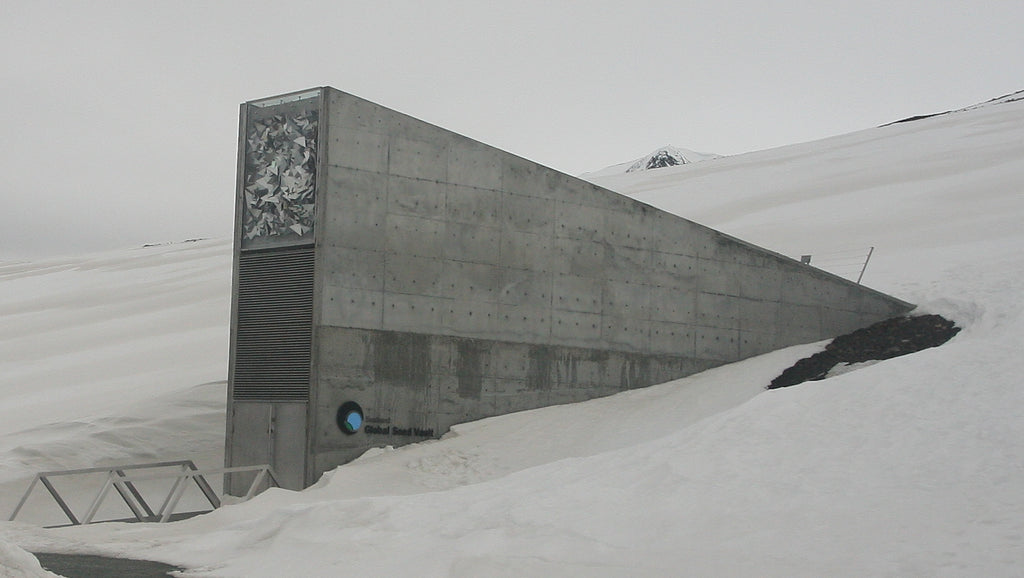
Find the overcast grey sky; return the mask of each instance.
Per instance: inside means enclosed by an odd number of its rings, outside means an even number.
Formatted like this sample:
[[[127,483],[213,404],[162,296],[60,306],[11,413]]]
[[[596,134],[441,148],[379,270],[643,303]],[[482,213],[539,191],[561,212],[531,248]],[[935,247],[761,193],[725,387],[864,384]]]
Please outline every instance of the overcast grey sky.
[[[574,175],[635,158],[665,144],[721,154],[736,154],[854,131],[908,116],[959,108],[1024,88],[1024,0],[866,0],[654,1],[360,1],[196,2],[3,0],[0,4],[0,131],[0,261],[231,234],[238,108],[241,102],[315,86],[333,86]]]

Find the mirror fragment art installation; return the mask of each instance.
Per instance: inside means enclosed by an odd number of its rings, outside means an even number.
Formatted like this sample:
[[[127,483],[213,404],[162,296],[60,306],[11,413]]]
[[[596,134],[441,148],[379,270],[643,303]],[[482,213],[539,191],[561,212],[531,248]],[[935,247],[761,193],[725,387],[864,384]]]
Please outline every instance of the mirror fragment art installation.
[[[296,236],[313,236],[317,152],[316,148],[318,121],[316,111],[292,115],[276,115],[254,122],[246,137],[246,154],[245,211],[243,215],[243,237],[248,240],[261,237]]]

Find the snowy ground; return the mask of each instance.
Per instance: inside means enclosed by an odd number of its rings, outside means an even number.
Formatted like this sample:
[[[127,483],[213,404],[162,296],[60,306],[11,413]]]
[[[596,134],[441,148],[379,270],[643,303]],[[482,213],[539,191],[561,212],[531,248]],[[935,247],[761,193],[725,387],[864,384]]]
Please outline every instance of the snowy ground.
[[[333,472],[305,493],[271,490],[253,501],[171,525],[111,524],[47,531],[22,523],[0,524],[0,563],[38,576],[19,548],[146,557],[192,568],[188,576],[334,576],[339,574],[445,576],[610,575],[779,576],[1015,576],[1024,568],[1024,316],[1024,102],[1010,102],[768,151],[604,179],[602,184],[789,256],[876,246],[864,283],[956,320],[965,330],[944,346],[795,387],[765,392],[762,387],[792,362],[819,349],[821,344],[790,348],[674,382],[585,403],[541,409],[459,426],[443,440],[373,453]],[[41,263],[0,266],[0,464],[0,506],[11,507],[35,470],[92,465],[103,460],[197,456],[212,465],[220,459],[229,275],[228,243],[206,241]]]

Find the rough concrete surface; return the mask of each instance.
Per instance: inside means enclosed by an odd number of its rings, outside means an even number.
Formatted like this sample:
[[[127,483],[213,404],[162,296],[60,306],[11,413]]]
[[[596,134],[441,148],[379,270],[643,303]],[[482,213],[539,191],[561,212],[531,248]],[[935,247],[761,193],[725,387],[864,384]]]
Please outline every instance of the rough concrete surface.
[[[278,104],[277,100],[243,105],[243,165],[239,177],[239,224],[256,221],[272,233],[235,244],[238,256],[304,245],[314,250],[313,291],[309,329],[312,338],[308,398],[306,417],[300,442],[281,440],[282,425],[272,417],[237,430],[229,424],[228,463],[275,458],[275,446],[306,447],[305,458],[275,465],[280,469],[302,468],[304,484],[373,446],[397,445],[442,435],[453,423],[548,405],[572,402],[662,382],[786,346],[828,338],[907,311],[908,304],[602,188],[335,89],[323,88],[308,99]],[[309,181],[277,175],[305,174],[311,149],[316,156],[315,222],[307,232],[301,222],[275,236],[267,223],[287,223],[285,217],[253,215],[290,201],[288,183]],[[289,346],[273,339],[273,326],[240,340],[235,306],[232,376],[239,352],[286,360]],[[306,139],[277,143],[261,127],[298,124],[318,118],[316,148]],[[344,402],[358,403],[366,425],[353,434],[338,427],[335,413]],[[246,192],[254,181],[267,193],[258,200]],[[305,214],[306,208],[282,210],[282,215]],[[272,396],[246,403],[279,404]],[[271,315],[254,302],[246,306],[261,314]],[[229,422],[242,416],[231,405]]]

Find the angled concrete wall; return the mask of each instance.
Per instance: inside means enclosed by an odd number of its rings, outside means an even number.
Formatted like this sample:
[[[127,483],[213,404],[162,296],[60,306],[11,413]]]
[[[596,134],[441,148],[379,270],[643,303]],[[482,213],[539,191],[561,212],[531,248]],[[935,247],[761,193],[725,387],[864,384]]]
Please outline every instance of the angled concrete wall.
[[[665,381],[778,348],[838,335],[908,310],[908,304],[596,186],[342,92],[325,87],[320,98],[320,147],[315,236],[315,273],[305,483],[373,446],[402,444],[443,434],[452,424],[508,412],[587,399]],[[349,402],[362,408],[363,424],[353,434],[338,426],[338,409]]]

